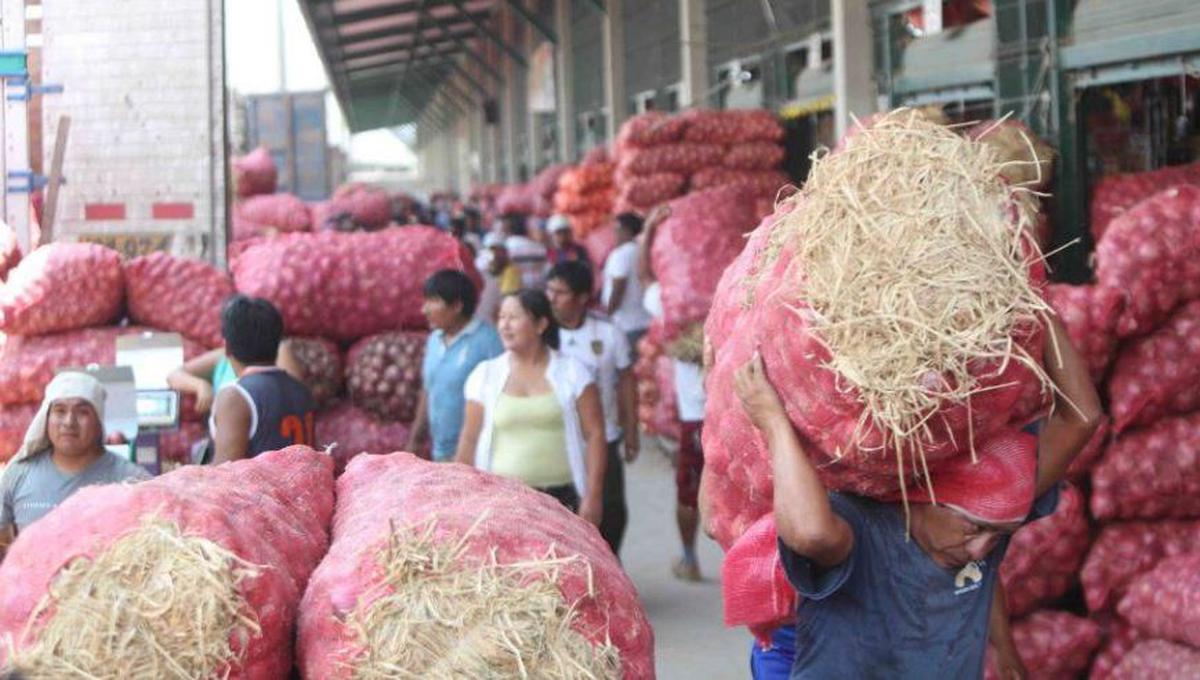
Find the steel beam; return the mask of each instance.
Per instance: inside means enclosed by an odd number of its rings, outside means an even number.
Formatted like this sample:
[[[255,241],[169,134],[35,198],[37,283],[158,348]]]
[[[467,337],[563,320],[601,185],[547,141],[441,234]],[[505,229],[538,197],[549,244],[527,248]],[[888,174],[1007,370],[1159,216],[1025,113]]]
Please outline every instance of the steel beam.
[[[487,58],[480,54],[478,50],[468,44],[467,38],[459,39],[459,43],[465,52],[472,58],[479,63],[486,73],[498,83],[504,85],[504,78],[499,72],[490,62]],[[438,27],[444,38],[449,32],[443,27]]]
[[[522,0],[505,0],[505,2],[530,24],[535,28],[547,39],[552,43],[557,44],[558,40],[557,36],[554,30],[547,26],[533,13],[526,8]]]
[[[471,87],[475,90],[484,98],[488,98],[490,94],[485,86],[465,69],[458,61],[452,58],[449,58],[445,61],[450,64],[453,70],[469,83]]]
[[[410,39],[402,42],[391,43],[367,49],[353,50],[344,51],[344,58],[353,59],[373,56],[406,50],[411,48],[415,41]],[[442,39],[425,41],[425,46],[440,46],[448,44],[458,44],[461,39],[475,35],[474,28],[467,25],[467,31],[448,32],[442,35]]]
[[[337,33],[337,43],[344,46],[368,41],[414,34],[415,32],[413,25],[404,25],[373,30],[346,36]],[[478,11],[469,14],[465,21],[462,17],[435,20],[437,23],[447,28],[462,26],[471,18],[482,19],[491,15],[487,12]]]
[[[469,14],[464,8],[462,0],[452,0],[455,7],[461,16],[465,17],[469,20],[485,35],[493,42],[507,53],[515,63],[519,64],[523,68],[528,68],[528,63],[524,56],[482,21]]]
[[[413,66],[424,65],[435,65],[443,59],[460,54],[462,50],[454,49],[435,52],[431,51],[418,54],[407,53],[400,55],[395,59],[355,65],[346,65],[347,74],[359,74],[374,70],[402,66],[412,62]]]

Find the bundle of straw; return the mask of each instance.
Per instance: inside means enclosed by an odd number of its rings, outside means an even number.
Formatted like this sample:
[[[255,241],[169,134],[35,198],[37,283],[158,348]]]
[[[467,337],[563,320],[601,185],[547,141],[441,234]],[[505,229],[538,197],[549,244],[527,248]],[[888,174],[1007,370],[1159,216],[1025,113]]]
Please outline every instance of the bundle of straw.
[[[238,589],[245,579],[256,577],[258,569],[210,540],[194,536],[184,536],[174,522],[145,518],[141,527],[129,532],[93,559],[77,558],[61,570],[27,624],[23,637],[37,639],[30,647],[9,651],[13,668],[27,678],[87,677],[120,680],[127,678],[220,678],[239,660],[230,640],[259,635],[257,618]]]
[[[829,352],[824,365],[848,384],[864,406],[858,428],[882,431],[886,446],[917,452],[934,439],[929,420],[946,405],[963,405],[994,386],[984,386],[980,376],[1016,361],[1026,366],[1046,390],[1052,385],[1036,357],[1016,340],[1041,327],[1050,310],[1030,273],[1040,265],[1041,254],[1029,231],[1034,219],[1030,203],[1017,198],[1028,190],[1007,185],[1000,177],[1006,166],[991,146],[977,143],[911,110],[900,110],[884,116],[853,136],[840,152],[816,158],[804,189],[789,201],[803,202],[803,208],[789,211],[772,235],[780,247],[791,250],[790,291],[780,291],[783,300],[805,316],[810,331]]]

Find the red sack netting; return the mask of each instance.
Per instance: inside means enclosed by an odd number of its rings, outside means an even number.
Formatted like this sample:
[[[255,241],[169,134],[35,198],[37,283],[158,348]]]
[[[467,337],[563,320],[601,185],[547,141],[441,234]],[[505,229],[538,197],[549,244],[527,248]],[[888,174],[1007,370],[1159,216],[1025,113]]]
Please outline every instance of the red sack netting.
[[[1153,423],[1166,416],[1191,412],[1200,407],[1200,300],[1195,300],[1178,308],[1163,325],[1148,335],[1135,339],[1122,349],[1115,363],[1108,385],[1111,412],[1117,432]]]
[[[1136,578],[1129,586],[1127,592],[1118,605],[1118,613],[1146,636],[1166,639],[1187,644],[1193,647],[1200,647],[1200,554],[1192,553],[1164,559],[1150,571]]]
[[[99,245],[83,243],[53,243],[38,248],[20,262],[0,288],[0,331],[16,335],[36,335],[103,325],[119,320],[122,309],[124,286],[120,256],[116,251]]]
[[[355,227],[367,230],[378,230],[386,227],[392,221],[392,200],[384,189],[356,183],[340,186],[324,209],[324,220],[321,224],[314,221],[313,227],[318,229],[325,227],[331,217],[335,219],[343,215],[348,217]]]
[[[537,208],[536,198],[526,184],[510,184],[504,186],[496,198],[496,208],[500,215],[533,215]]]
[[[547,167],[532,178],[527,189],[533,195],[535,202],[535,214],[541,217],[548,217],[552,214],[555,196],[561,177],[572,168],[567,164],[555,164]]]
[[[1073,486],[1067,486],[1062,489],[1058,507],[1053,514],[1023,527],[1014,534],[1001,567],[1001,572],[1011,617],[1020,617],[1061,597],[1076,583],[1080,566],[1088,549],[1090,536],[1083,494]]]
[[[671,357],[667,355],[661,323],[656,321],[638,343],[637,361],[634,367],[634,373],[637,380],[639,415],[639,422],[647,433],[677,441],[680,437],[680,428],[674,381],[674,365]]]
[[[1108,677],[1112,680],[1183,680],[1200,677],[1200,650],[1162,640],[1148,640],[1139,643],[1125,656]]]
[[[338,680],[384,668],[431,677],[518,676],[566,678],[615,677],[640,680],[654,677],[653,634],[634,587],[596,530],[550,497],[516,482],[459,465],[428,463],[406,453],[387,456],[359,456],[337,482],[338,502],[330,551],[314,574],[301,608],[299,639],[300,665],[305,677]],[[422,617],[405,616],[417,600],[428,603]]]
[[[663,173],[675,173],[688,175],[708,167],[720,164],[726,153],[723,146],[707,143],[676,143],[649,147],[624,149],[619,155],[618,170],[622,175],[641,176]]]
[[[967,131],[968,136],[993,147],[1007,165],[1001,170],[1001,174],[1010,184],[1035,189],[1042,189],[1048,186],[1053,177],[1054,149],[1040,138],[1023,122],[1013,119],[984,121]]]
[[[296,614],[308,577],[326,551],[334,498],[331,460],[305,447],[296,447],[221,466],[190,466],[136,485],[107,485],[84,488],[19,535],[0,567],[0,634],[13,637],[17,652],[8,661],[29,677],[69,677],[82,671],[109,674],[117,670],[147,677],[221,677],[272,680],[287,677],[293,665],[292,642]]]
[[[625,212],[647,213],[654,207],[682,194],[687,181],[685,176],[677,173],[660,173],[652,175],[631,176],[626,178],[618,176],[617,180],[618,192],[613,210],[616,215]]]
[[[230,277],[204,261],[174,256],[159,252],[125,262],[124,270],[129,316],[133,322],[181,334],[208,347],[216,347],[222,345],[220,314],[223,303],[235,291]]]
[[[608,162],[601,162],[592,164],[586,164],[567,170],[560,176],[557,191],[554,196],[554,204],[555,210],[567,216],[577,239],[585,239],[596,230],[602,228],[611,222],[611,213],[616,194],[613,184],[614,165]]]
[[[354,404],[384,421],[412,422],[416,414],[417,403],[422,385],[422,364],[428,334],[421,332],[394,332],[367,337],[357,342],[348,352],[346,379],[348,393]]]
[[[784,131],[775,114],[764,109],[730,110],[714,110],[694,109],[679,115],[687,124],[683,137],[685,141],[733,145],[737,145],[754,142],[779,142],[783,139]]]
[[[722,562],[721,575],[724,620],[726,627],[748,626],[760,642],[769,642],[771,633],[781,625],[788,625],[795,617],[799,601],[797,592],[791,585],[783,568],[779,553],[777,532],[773,514],[767,514],[754,523],[728,550]]]
[[[730,146],[723,156],[721,163],[725,168],[742,171],[764,171],[778,169],[785,157],[785,149],[777,143],[769,142],[752,142]]]
[[[273,236],[278,233],[276,229],[245,220],[238,213],[236,208],[231,216],[231,224],[232,242],[228,245],[231,261],[235,252],[241,252],[236,249],[242,247],[245,242],[264,237]]]
[[[818,161],[802,192],[788,199],[755,231],[743,252],[722,277],[704,333],[713,345],[715,361],[707,380],[708,401],[704,441],[707,491],[718,496],[710,525],[726,548],[754,521],[771,510],[771,469],[765,446],[736,399],[733,376],[759,350],[770,375],[827,488],[896,501],[902,486],[912,489],[917,475],[937,477],[940,466],[989,448],[995,438],[996,456],[1032,457],[1033,441],[1015,437],[1011,420],[1020,396],[1048,382],[1041,367],[1044,270],[1031,242],[1012,236],[1025,233],[1033,218],[999,177],[987,150],[916,114],[901,112],[882,117],[838,152]],[[898,209],[907,199],[855,193],[855,178],[887,172],[891,189],[907,184],[918,174],[943,172],[961,153],[980,174],[969,184],[947,177],[945,185],[961,187],[959,199],[944,191],[945,215],[957,215],[975,190],[987,191],[995,207],[1007,209],[1008,221],[993,224],[987,233],[1010,250],[976,251],[962,239],[958,217],[940,223],[936,244],[921,245],[931,225]],[[910,295],[930,296],[940,289],[954,310],[986,304],[1011,321],[988,330],[1013,353],[1004,361],[984,349],[961,356],[952,379],[932,367],[941,355],[932,348],[943,341],[920,332],[910,340],[913,371],[898,371],[897,343],[882,338],[900,328],[922,329],[924,322],[893,326],[889,319],[924,316],[931,308],[905,292],[910,287],[921,288]],[[955,283],[931,284],[933,278],[963,271],[965,257],[974,260],[972,276],[990,276],[1013,292],[1001,296],[988,285],[959,299]],[[879,384],[865,379],[851,380],[863,366],[881,373],[903,393],[920,394],[926,406],[883,407],[893,399],[863,393]],[[884,427],[885,419],[912,407],[922,415],[906,416],[922,434],[900,446],[896,434],[917,430]],[[919,130],[921,153],[912,153],[905,135]],[[889,240],[872,236],[879,219],[888,221]],[[932,161],[927,157],[934,140],[947,161]],[[931,255],[946,247],[963,248],[963,256]],[[967,324],[955,331],[978,340],[977,326]],[[928,198],[928,190],[912,184],[912,197]],[[865,363],[842,357],[837,342]],[[887,312],[897,299],[915,302]],[[1015,314],[1012,300],[1020,299],[1023,312]],[[896,236],[895,229],[911,229],[910,236]],[[829,284],[814,288],[819,273]],[[916,262],[929,273],[916,277]],[[894,276],[894,288],[879,283]],[[996,252],[1007,252],[1007,260],[996,259]],[[959,388],[973,383],[969,396]],[[862,306],[849,306],[861,294]],[[920,169],[909,164],[921,156]],[[940,397],[930,392],[948,388]]]
[[[1130,651],[1145,638],[1132,626],[1116,617],[1110,619],[1106,617],[1101,620],[1101,624],[1104,631],[1104,641],[1095,656],[1088,676],[1089,680],[1111,680],[1115,668]]]
[[[281,232],[309,231],[311,227],[311,215],[308,206],[299,198],[291,194],[281,193],[279,194],[259,195],[248,198],[236,206],[237,217],[245,222],[262,227],[269,227]]]
[[[0,222],[0,282],[5,280],[9,272],[20,262],[22,255],[16,232],[7,224]]]
[[[288,338],[288,345],[291,353],[298,363],[302,374],[299,378],[309,389],[315,402],[320,407],[324,407],[334,402],[342,394],[344,373],[340,349],[334,342],[321,338]]]
[[[1090,611],[1099,612],[1114,606],[1122,598],[1129,583],[1165,558],[1200,551],[1200,521],[1155,521],[1151,522],[1132,522],[1112,524],[1104,527],[1090,549],[1080,574],[1087,606]]]
[[[355,456],[365,453],[381,455],[405,450],[410,436],[410,425],[405,423],[379,421],[366,412],[345,401],[318,413],[316,420],[316,435],[319,448],[333,446],[332,454],[335,464],[335,473],[340,475]]]
[[[690,122],[682,116],[676,116],[656,111],[649,111],[630,118],[621,126],[616,139],[617,156],[629,147],[647,147],[675,143],[681,141]],[[706,143],[714,140],[703,139],[698,141]]]
[[[1100,285],[1076,285],[1052,283],[1046,287],[1046,300],[1058,315],[1073,345],[1080,353],[1088,365],[1089,372],[1094,382],[1100,383],[1106,373],[1117,345],[1116,325],[1124,305],[1124,295],[1120,290]]]
[[[247,155],[235,158],[233,162],[234,178],[237,195],[243,198],[261,194],[271,194],[276,191],[278,175],[274,161],[269,151],[264,147],[258,147]]]
[[[58,369],[91,365],[113,365],[116,359],[116,339],[120,336],[141,333],[150,329],[134,327],[99,327],[42,336],[0,336],[0,404],[15,404],[41,401],[47,384],[52,380]],[[185,359],[190,359],[206,352],[206,348],[184,338]]]
[[[1108,447],[1101,461],[1092,470],[1091,514],[1098,520],[1115,519],[1152,519],[1200,517],[1200,435],[1200,412],[1186,416],[1165,418],[1144,429],[1129,432],[1115,439]]]
[[[240,293],[269,299],[282,313],[289,334],[351,340],[390,330],[426,328],[427,323],[421,311],[424,281],[437,270],[456,269],[464,271],[478,284],[479,276],[461,244],[448,234],[431,227],[410,226],[377,232],[296,234],[282,236],[250,246],[234,263],[234,281]]]
[[[590,149],[586,152],[581,160],[581,164],[586,165],[608,162],[611,161],[611,154],[607,145],[599,145]]]
[[[1101,644],[1101,630],[1099,625],[1089,619],[1078,617],[1063,611],[1045,610],[1033,613],[1025,619],[1014,623],[1012,629],[1014,643],[1021,660],[1028,671],[1028,680],[1060,680],[1077,677],[1087,669],[1092,654]],[[993,648],[988,645],[985,679],[990,680],[1009,680],[1000,676],[996,668]]]
[[[8,461],[17,451],[23,442],[25,434],[41,403],[24,403],[22,404],[14,404],[0,405],[0,465]]]
[[[677,338],[691,325],[703,322],[708,312],[722,272],[738,256],[746,242],[745,235],[758,225],[752,195],[739,188],[724,188],[690,194],[671,203],[671,215],[660,227],[652,246],[652,266],[661,288],[664,332],[664,340],[669,342]]]
[[[782,188],[790,183],[788,176],[781,172],[772,170],[758,171],[733,170],[725,168],[717,167],[702,170],[692,175],[690,187],[692,191],[697,191],[712,188],[727,186],[733,186],[743,188],[765,197],[774,198]]]
[[[1112,221],[1104,238],[1096,247],[1096,270],[1099,283],[1119,289],[1126,294],[1126,304],[1117,326],[1118,337],[1123,338],[1147,333],[1159,326],[1179,303],[1200,297],[1200,186],[1177,186],[1155,194]]]
[[[1090,210],[1090,225],[1094,243],[1101,243],[1111,222],[1137,204],[1167,187],[1183,184],[1200,185],[1200,162],[1186,165],[1167,167],[1147,172],[1104,176],[1093,188]]]
[[[606,259],[616,247],[616,228],[611,219],[606,218],[605,225],[594,229],[583,239],[582,243],[588,254],[589,260],[597,271],[602,271]],[[594,283],[598,293],[603,285],[602,277],[595,277]]]
[[[599,212],[608,213],[616,195],[615,190],[609,186],[596,190],[591,190],[583,194],[566,194],[561,191],[556,195],[555,204],[555,210],[572,218],[581,215]],[[586,235],[587,230],[583,230],[581,235]]]

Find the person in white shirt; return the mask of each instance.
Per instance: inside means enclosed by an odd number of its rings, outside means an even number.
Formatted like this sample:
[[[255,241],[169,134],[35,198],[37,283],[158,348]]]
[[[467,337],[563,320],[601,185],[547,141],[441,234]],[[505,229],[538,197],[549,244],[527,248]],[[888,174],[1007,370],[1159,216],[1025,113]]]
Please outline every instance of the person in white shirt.
[[[560,352],[579,361],[591,371],[600,391],[607,443],[607,464],[604,491],[604,510],[599,532],[617,555],[629,520],[625,494],[624,468],[620,451],[624,448],[624,463],[633,462],[638,455],[640,446],[637,419],[637,401],[636,384],[632,371],[632,356],[626,337],[610,321],[588,313],[593,287],[592,269],[582,261],[564,261],[554,266],[547,277],[546,291],[559,327]]]
[[[525,216],[509,215],[504,218],[505,243],[509,256],[520,272],[522,288],[535,289],[542,287],[548,266],[548,252],[544,245],[530,237]]]
[[[524,290],[502,298],[498,327],[505,353],[475,366],[464,387],[466,406],[455,461],[520,481],[551,496],[598,528],[602,518],[606,457],[604,422],[599,394],[590,371],[579,362],[558,352],[558,330],[548,298],[541,290]]]
[[[623,213],[617,216],[617,246],[605,261],[602,303],[606,313],[619,330],[626,334],[631,347],[636,351],[637,342],[649,328],[651,318],[643,305],[644,288],[638,274],[639,249],[635,240],[643,229],[643,219],[634,213]]]

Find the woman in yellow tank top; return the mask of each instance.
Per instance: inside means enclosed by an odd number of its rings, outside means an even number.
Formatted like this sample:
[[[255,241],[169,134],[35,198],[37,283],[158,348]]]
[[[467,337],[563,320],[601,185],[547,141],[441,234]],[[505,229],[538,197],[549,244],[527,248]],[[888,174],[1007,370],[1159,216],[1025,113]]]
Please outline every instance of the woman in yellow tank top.
[[[524,290],[502,299],[497,327],[506,351],[501,357],[479,364],[469,377],[465,388],[466,406],[456,461],[521,481],[552,496],[596,525],[600,522],[606,457],[605,431],[598,390],[585,366],[557,352],[558,332],[547,297],[541,290]]]

